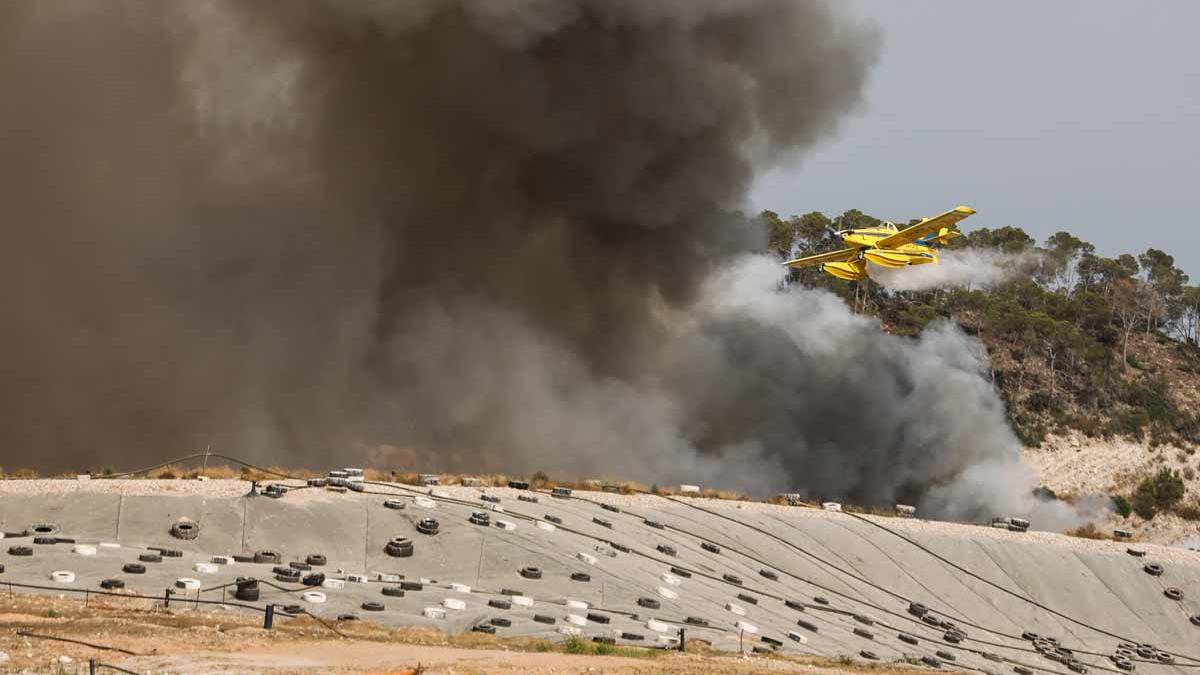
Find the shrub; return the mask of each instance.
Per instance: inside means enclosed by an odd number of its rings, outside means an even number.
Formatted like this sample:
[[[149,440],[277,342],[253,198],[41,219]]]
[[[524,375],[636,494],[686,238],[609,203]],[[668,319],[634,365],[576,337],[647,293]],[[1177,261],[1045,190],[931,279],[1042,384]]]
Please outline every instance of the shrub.
[[[1184,520],[1193,521],[1200,521],[1200,505],[1194,502],[1189,504],[1177,506],[1174,510],[1174,513]]]
[[[1124,518],[1127,518],[1132,512],[1132,506],[1128,498],[1122,495],[1116,495],[1111,497],[1112,506],[1115,511]]]
[[[1072,530],[1067,530],[1066,534],[1072,536],[1090,539],[1107,539],[1108,537],[1101,532],[1093,523],[1088,523]]]
[[[1142,517],[1148,519],[1153,518],[1157,512],[1169,510],[1181,501],[1186,491],[1184,482],[1178,471],[1164,467],[1152,476],[1145,477],[1138,485],[1134,493],[1132,504],[1133,511]]]
[[[1057,494],[1050,488],[1044,486],[1040,486],[1032,490],[1033,496],[1043,501],[1054,501],[1058,499]]]

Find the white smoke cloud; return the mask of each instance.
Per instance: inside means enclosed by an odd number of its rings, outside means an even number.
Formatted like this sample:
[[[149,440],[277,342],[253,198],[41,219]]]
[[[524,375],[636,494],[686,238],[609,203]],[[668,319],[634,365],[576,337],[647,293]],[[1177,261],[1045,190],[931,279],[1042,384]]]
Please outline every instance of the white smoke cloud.
[[[884,268],[869,263],[868,270],[871,278],[889,289],[915,291],[952,287],[965,287],[971,289],[986,289],[1022,276],[1028,275],[1039,262],[1039,256],[1034,252],[1008,253],[994,250],[969,248],[965,249],[947,249],[940,251],[938,263],[896,269]]]

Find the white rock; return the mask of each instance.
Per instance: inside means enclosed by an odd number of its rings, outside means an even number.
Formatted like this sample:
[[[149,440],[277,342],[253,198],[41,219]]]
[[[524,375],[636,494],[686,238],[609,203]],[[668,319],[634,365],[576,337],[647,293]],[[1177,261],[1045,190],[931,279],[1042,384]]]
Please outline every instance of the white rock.
[[[668,599],[678,599],[678,593],[670,588],[659,586],[657,589],[657,593],[662,597]]]
[[[681,578],[676,576],[669,573],[663,573],[661,576],[662,581],[667,584],[673,586],[680,586],[682,582]]]
[[[733,603],[725,603],[725,609],[730,612],[736,615],[741,616],[746,616],[746,610],[742,607]]]
[[[446,610],[440,607],[425,607],[422,614],[427,618],[434,619],[444,619],[446,616]]]
[[[735,626],[738,630],[746,633],[755,634],[759,631],[758,627],[752,624],[742,621],[736,621]]]
[[[453,610],[465,610],[466,604],[464,600],[457,598],[445,598],[442,602],[442,604],[445,608]]]
[[[595,565],[597,560],[596,556],[583,552],[578,552],[576,556],[579,560],[586,563],[590,565]]]
[[[450,590],[461,593],[471,593],[471,586],[459,583],[450,583]]]
[[[511,596],[510,600],[513,605],[528,607],[532,607],[534,604],[534,598],[527,596]]]
[[[586,617],[574,614],[569,614],[564,618],[567,622],[573,625],[580,626],[584,626],[588,623]]]

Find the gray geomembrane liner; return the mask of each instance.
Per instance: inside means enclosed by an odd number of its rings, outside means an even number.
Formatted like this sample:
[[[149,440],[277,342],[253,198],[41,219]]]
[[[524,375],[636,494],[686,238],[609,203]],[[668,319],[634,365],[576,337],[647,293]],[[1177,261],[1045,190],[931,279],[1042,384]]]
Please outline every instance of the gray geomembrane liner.
[[[1118,639],[1071,622],[971,578],[902,540],[847,514],[699,499],[690,502],[768,531],[829,564],[749,528],[663,498],[576,491],[571,497],[527,502],[516,498],[530,492],[508,488],[483,488],[500,503],[481,502],[482,488],[440,487],[420,505],[412,497],[428,490],[370,485],[373,494],[305,488],[280,497],[94,493],[82,482],[76,491],[0,497],[0,529],[16,533],[35,523],[55,523],[78,544],[35,545],[33,557],[0,554],[5,568],[0,581],[100,591],[104,579],[121,579],[129,591],[159,597],[181,577],[198,578],[205,590],[246,576],[274,582],[274,563],[213,564],[213,557],[276,550],[283,566],[317,553],[326,556],[324,588],[276,582],[297,590],[288,593],[262,584],[256,606],[298,604],[324,619],[351,612],[389,626],[430,626],[457,633],[488,623],[498,635],[560,637],[573,630],[625,644],[664,645],[686,625],[688,638],[701,638],[722,649],[758,646],[787,653],[860,656],[863,651],[887,661],[928,657],[942,649],[957,658],[941,667],[1000,671],[1022,664],[1062,674],[1069,666],[1030,652],[1033,644],[1019,637],[1024,630],[1059,639],[1089,669],[1111,669]],[[1200,555],[1182,556],[1150,546],[1147,558],[1129,557],[1121,544],[1054,542],[1028,534],[896,519],[878,519],[972,572],[1090,625],[1168,651],[1200,658],[1200,627],[1189,621],[1200,609]],[[928,625],[907,612],[909,599],[928,605],[934,617],[949,616],[967,636],[959,645],[945,641],[945,628]],[[147,564],[144,575],[121,572],[150,546],[177,548],[184,556]],[[1177,666],[1138,661],[1138,672],[1186,671],[1195,661],[1180,657]],[[403,537],[413,541],[412,557],[393,557],[384,550],[389,541]],[[195,540],[171,537],[171,526],[182,519],[199,525]],[[431,516],[441,524],[437,534],[418,533],[415,523]],[[199,592],[204,600],[233,599],[234,588]],[[401,581],[423,583],[422,589],[384,595]],[[58,584],[49,575],[62,569],[76,573],[74,583]],[[1160,561],[1165,571],[1159,578],[1142,571],[1146,561]],[[490,526],[471,524],[472,511],[490,511]],[[998,653],[1007,663],[993,666],[979,652]],[[7,540],[3,547],[32,544],[32,536]],[[324,603],[304,600],[305,591],[324,593]],[[404,510],[384,507],[386,498],[406,501]],[[1183,600],[1165,597],[1166,588],[1182,588]],[[540,579],[521,575],[522,568],[538,568]],[[176,599],[194,598],[193,591],[176,589]],[[526,598],[501,595],[501,589],[521,591]],[[561,519],[561,526],[544,522],[547,513]],[[688,578],[669,572],[674,566],[692,573]],[[722,581],[725,575],[742,579],[742,586]],[[763,568],[778,571],[775,580],[761,575]],[[555,619],[554,624],[534,621],[535,614]],[[644,524],[644,518],[664,524],[665,530]],[[601,508],[600,503],[620,505],[620,512]]]

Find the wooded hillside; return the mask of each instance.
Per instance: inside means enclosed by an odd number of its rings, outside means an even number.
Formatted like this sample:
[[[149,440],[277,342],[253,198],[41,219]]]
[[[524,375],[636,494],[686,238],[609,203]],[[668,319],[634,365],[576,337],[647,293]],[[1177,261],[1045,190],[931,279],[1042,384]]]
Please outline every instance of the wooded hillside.
[[[824,288],[842,297],[855,311],[879,317],[886,330],[901,335],[916,335],[934,320],[950,319],[986,344],[991,360],[989,376],[1006,402],[1012,424],[1026,446],[1039,446],[1047,433],[1077,430],[1093,438],[1125,437],[1155,444],[1171,443],[1192,452],[1200,443],[1200,287],[1191,285],[1170,254],[1156,249],[1109,258],[1097,254],[1093,245],[1069,232],[1058,232],[1040,244],[1019,227],[964,228],[964,236],[951,242],[947,256],[969,249],[994,252],[993,258],[1013,264],[1018,271],[1010,279],[986,288],[971,288],[971,284],[920,291],[893,291],[874,281],[843,282],[814,269],[792,270],[791,283]],[[854,209],[832,219],[817,211],[785,219],[768,210],[758,216],[768,231],[770,250],[782,260],[841,247],[827,231],[870,226],[881,221]]]

